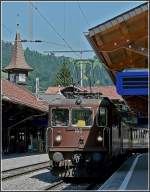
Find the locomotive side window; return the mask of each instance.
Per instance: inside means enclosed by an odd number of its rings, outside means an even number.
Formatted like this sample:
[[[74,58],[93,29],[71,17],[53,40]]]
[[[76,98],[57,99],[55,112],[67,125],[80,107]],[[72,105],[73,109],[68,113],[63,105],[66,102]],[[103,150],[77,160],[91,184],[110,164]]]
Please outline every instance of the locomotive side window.
[[[69,122],[69,110],[67,109],[52,109],[52,126],[68,126]]]
[[[92,110],[88,109],[72,109],[72,125],[74,126],[83,127],[87,126],[91,126],[93,122],[92,114]]]
[[[107,126],[107,109],[102,107],[100,107],[99,110],[98,114],[97,119],[98,126],[103,126],[101,127],[106,126]]]

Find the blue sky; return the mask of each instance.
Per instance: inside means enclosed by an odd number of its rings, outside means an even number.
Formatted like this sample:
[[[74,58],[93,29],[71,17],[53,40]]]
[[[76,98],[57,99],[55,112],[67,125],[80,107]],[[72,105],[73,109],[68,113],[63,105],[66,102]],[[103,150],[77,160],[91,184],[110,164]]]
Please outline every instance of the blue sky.
[[[141,4],[146,1],[134,1],[114,2],[112,1],[108,2],[104,1],[94,2],[76,2],[78,1],[70,2],[38,2],[33,2],[34,6],[36,6],[42,15],[47,19],[49,23],[53,25],[57,32],[63,37],[64,37],[73,50],[91,49],[90,45],[84,36],[83,32],[87,32],[89,28],[93,27],[99,24]],[[29,1],[23,2],[2,2],[2,39],[6,41],[13,41],[15,37],[16,29],[16,23],[19,22],[19,30],[21,34],[22,39],[30,39],[29,26],[30,22],[29,15]],[[32,24],[33,39],[38,39],[46,41],[46,43],[36,44],[38,43],[24,43],[23,46],[24,48],[28,47],[33,50],[36,50],[43,53],[44,51],[51,50],[69,50],[63,41],[52,29],[38,13],[34,8],[33,11],[33,26]],[[90,57],[94,54],[89,53],[82,56],[85,58]],[[67,56],[75,56],[74,54],[70,54]],[[60,45],[52,44],[56,43]],[[66,55],[65,53],[60,55]],[[17,18],[17,13],[19,15]]]

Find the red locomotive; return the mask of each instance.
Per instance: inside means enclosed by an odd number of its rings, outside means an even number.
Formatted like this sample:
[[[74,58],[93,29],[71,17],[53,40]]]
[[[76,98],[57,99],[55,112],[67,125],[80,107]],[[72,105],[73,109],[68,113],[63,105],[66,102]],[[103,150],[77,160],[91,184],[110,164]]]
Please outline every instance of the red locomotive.
[[[49,107],[49,126],[47,130],[47,147],[50,160],[50,168],[52,173],[58,176],[65,177],[94,177],[100,175],[101,170],[114,158],[123,153],[130,148],[130,150],[133,146],[132,139],[132,135],[128,126],[122,123],[120,113],[117,109],[115,105],[107,98],[103,97],[97,98],[88,98],[80,97],[77,99],[67,99],[67,98],[55,100]]]

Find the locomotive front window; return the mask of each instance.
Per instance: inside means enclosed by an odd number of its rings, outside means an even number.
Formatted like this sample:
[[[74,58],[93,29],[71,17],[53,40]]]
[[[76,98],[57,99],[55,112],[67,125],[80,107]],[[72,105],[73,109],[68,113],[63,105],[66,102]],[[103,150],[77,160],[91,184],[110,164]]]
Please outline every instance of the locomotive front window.
[[[72,109],[72,125],[75,126],[82,127],[91,126],[93,122],[92,115],[92,111],[89,109]]]
[[[99,126],[106,126],[107,124],[107,112],[106,108],[101,108],[103,107],[99,108],[99,110],[97,120]]]
[[[67,109],[52,109],[52,126],[68,126],[69,122],[69,110]]]

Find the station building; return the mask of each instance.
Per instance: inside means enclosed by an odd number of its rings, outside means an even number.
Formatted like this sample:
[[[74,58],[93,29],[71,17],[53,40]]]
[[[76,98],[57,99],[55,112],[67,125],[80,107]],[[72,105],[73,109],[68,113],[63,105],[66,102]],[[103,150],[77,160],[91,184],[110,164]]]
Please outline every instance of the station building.
[[[33,70],[25,61],[24,54],[21,42],[20,34],[17,31],[11,59],[10,64],[3,69],[3,71],[8,73],[8,79],[1,79],[2,91],[2,151],[4,154],[7,153],[26,152],[30,151],[41,152],[45,151],[45,134],[47,126],[47,122],[48,102],[39,100],[36,96],[25,87],[27,83],[28,73]]]

